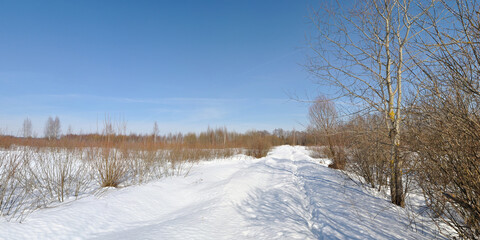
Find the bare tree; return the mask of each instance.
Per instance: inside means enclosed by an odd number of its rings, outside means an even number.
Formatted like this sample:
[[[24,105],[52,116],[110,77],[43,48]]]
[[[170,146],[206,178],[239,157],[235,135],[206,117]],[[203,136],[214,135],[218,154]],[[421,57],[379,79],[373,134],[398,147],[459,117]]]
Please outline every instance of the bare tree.
[[[56,139],[60,138],[61,134],[61,124],[58,116],[56,116],[54,122],[54,138]]]
[[[73,135],[73,129],[71,125],[69,125],[67,131],[67,133],[65,134],[69,135]]]
[[[103,135],[107,137],[107,142],[110,142],[113,137],[115,134],[114,126],[113,124],[110,116],[105,115],[104,124]]]
[[[403,91],[409,71],[414,65],[411,56],[415,54],[408,44],[424,30],[421,20],[437,1],[433,0],[364,0],[357,2],[352,8],[344,9],[342,2],[338,1],[334,7],[324,8],[319,11],[314,12],[312,19],[319,35],[316,42],[311,45],[314,54],[309,65],[311,72],[323,83],[335,87],[340,90],[338,98],[349,96],[356,105],[363,106],[360,110],[371,111],[376,111],[383,115],[390,142],[390,180],[391,202],[400,206],[404,206],[404,194],[402,180],[402,161],[399,150],[401,138]]]
[[[159,134],[159,130],[157,122],[155,120],[153,128],[153,140],[155,144],[157,142],[157,138]]]
[[[54,130],[53,124],[54,126],[54,121],[52,117],[49,117],[45,125],[44,132],[44,136],[50,140],[53,138],[54,134]]]
[[[45,126],[44,133],[45,137],[49,139],[49,140],[56,139],[60,138],[61,132],[61,124],[58,116],[56,116],[54,120],[52,117],[49,117],[47,121]]]
[[[327,145],[328,150],[327,155],[332,158],[334,162],[331,167],[339,169],[344,169],[346,161],[344,152],[343,147],[339,140],[338,127],[338,115],[334,103],[322,95],[318,97],[310,107],[309,110],[309,117],[310,125],[309,130],[310,128],[316,138],[324,140],[322,142]]]
[[[317,130],[321,134],[329,135],[333,133],[338,124],[337,121],[338,115],[334,103],[326,98],[326,97],[322,95],[316,99],[309,109],[309,119],[310,123],[316,131]]]
[[[24,120],[22,128],[23,137],[25,138],[29,138],[33,136],[32,122],[31,121],[28,117]]]

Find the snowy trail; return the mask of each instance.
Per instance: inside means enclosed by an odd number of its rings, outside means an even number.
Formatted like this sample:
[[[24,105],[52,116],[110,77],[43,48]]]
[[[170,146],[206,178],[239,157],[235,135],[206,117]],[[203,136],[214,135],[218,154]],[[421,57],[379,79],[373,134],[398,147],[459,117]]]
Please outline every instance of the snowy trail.
[[[203,162],[193,168],[188,176],[173,177],[143,185],[119,189],[110,189],[103,193],[88,197],[52,208],[39,210],[29,215],[23,223],[0,222],[0,239],[430,239],[437,237],[427,230],[421,234],[413,231],[408,226],[408,220],[403,210],[393,206],[387,201],[370,195],[364,190],[344,179],[342,175],[309,157],[304,147],[281,146],[276,148],[266,157],[258,160],[243,156],[239,156],[232,159]]]

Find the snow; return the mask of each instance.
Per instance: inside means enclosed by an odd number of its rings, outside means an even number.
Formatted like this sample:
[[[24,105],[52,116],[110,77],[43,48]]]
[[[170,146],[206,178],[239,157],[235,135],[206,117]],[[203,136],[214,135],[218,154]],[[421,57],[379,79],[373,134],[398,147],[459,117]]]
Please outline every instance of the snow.
[[[304,147],[281,146],[272,150],[267,157],[259,159],[238,155],[228,159],[222,159],[202,162],[192,168],[187,176],[170,177],[145,184],[118,189],[110,188],[103,189],[93,195],[33,212],[22,223],[0,221],[0,239],[424,239],[441,238],[436,232],[434,226],[422,226],[421,231],[415,230],[409,223],[407,211],[393,205],[384,199],[373,196],[368,191],[348,180],[339,172],[326,167],[327,159],[312,159]]]

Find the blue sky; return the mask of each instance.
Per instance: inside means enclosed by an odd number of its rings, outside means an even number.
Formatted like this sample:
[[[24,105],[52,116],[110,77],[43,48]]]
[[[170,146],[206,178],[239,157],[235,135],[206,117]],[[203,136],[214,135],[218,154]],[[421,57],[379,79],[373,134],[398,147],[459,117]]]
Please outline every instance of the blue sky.
[[[306,119],[308,105],[291,100],[289,95],[315,95],[316,87],[303,67],[307,54],[305,37],[309,32],[308,15],[310,1],[304,0],[222,1],[17,1],[0,1],[0,128],[4,133],[17,134],[24,119],[29,116],[36,131],[40,137],[47,117],[59,115],[64,133],[70,124],[75,132],[94,132],[107,114],[115,121],[126,121],[129,132],[145,133],[151,131],[154,121],[158,122],[161,132],[200,131],[210,127],[225,127],[238,131],[253,129],[272,130],[276,128],[303,129]]]

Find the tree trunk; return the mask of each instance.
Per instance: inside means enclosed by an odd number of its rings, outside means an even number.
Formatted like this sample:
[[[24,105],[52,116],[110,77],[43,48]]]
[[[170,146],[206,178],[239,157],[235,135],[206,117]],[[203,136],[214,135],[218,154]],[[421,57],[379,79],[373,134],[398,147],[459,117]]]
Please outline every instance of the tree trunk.
[[[391,129],[390,133],[391,145],[391,158],[390,162],[391,174],[390,184],[391,202],[399,206],[404,207],[405,204],[404,199],[403,185],[402,176],[402,161],[400,160],[399,151],[400,136],[397,131],[396,127]]]

